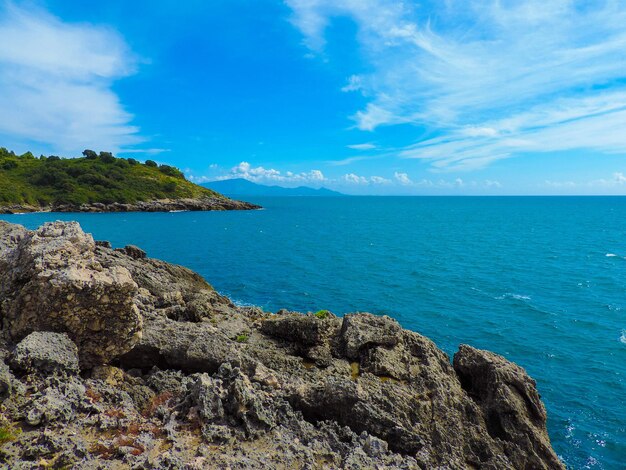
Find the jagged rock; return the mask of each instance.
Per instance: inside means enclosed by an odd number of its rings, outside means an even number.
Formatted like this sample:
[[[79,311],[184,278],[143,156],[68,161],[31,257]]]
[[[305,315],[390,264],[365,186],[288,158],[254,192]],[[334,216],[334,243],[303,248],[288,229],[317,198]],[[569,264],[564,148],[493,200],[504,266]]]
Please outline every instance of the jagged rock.
[[[79,372],[78,350],[76,346],[69,338],[66,334],[55,333],[51,332],[33,332],[21,341],[16,347],[12,358],[12,362],[16,368],[27,371],[37,370],[39,372],[48,374],[55,373],[64,373],[75,374]]]
[[[0,347],[8,349],[34,330],[64,332],[77,343],[83,375],[32,374],[4,379],[0,361],[0,384],[12,384],[13,391],[5,398],[2,409],[6,420],[29,424],[0,450],[0,463],[13,468],[48,454],[40,444],[46,426],[54,430],[59,461],[85,468],[124,465],[134,468],[397,468],[563,469],[548,440],[545,411],[533,382],[521,368],[492,353],[462,346],[452,362],[429,338],[402,329],[394,319],[362,313],[346,315],[343,319],[285,312],[276,315],[237,306],[188,269],[144,257],[138,251],[97,246],[76,224],[56,222],[33,232],[0,222],[0,301],[3,326],[8,342]]]
[[[0,361],[0,402],[7,398],[11,395],[13,386],[14,378],[8,366],[2,361]]]
[[[241,364],[240,352],[232,341],[218,333],[215,327],[205,324],[178,322],[167,319],[161,319],[145,323],[141,341],[128,353],[121,357],[122,364],[128,368],[146,368],[154,365],[179,369],[189,373],[196,372],[216,372],[225,361],[237,365]]]
[[[116,249],[116,251],[119,251],[124,253],[134,259],[145,259],[146,257],[146,252],[138,247],[133,245],[128,245],[122,249]]]
[[[115,266],[105,269],[95,257],[95,244],[92,237],[84,233],[77,223],[54,222],[45,224],[37,230],[24,233],[6,224],[0,225],[0,244],[8,247],[7,253],[2,254],[5,262],[1,264],[0,293],[3,321],[11,337],[15,339],[21,339],[33,331],[51,331],[66,332],[77,345],[82,367],[88,367],[107,362],[132,348],[139,338],[141,329],[141,316],[132,299],[138,288],[125,267]]]
[[[57,385],[55,384],[48,387],[42,392],[37,392],[32,398],[32,403],[26,413],[26,422],[31,426],[37,426],[44,423],[51,423],[56,421],[67,422],[74,418],[76,412],[83,411],[90,411],[92,408],[85,398],[86,389],[82,383],[76,379],[72,379],[67,382]]]
[[[341,339],[346,357],[350,359],[358,359],[361,352],[366,349],[375,346],[384,346],[391,347],[398,343],[401,326],[394,320],[388,317],[378,317],[366,313],[358,314],[346,315],[343,320],[341,331]]]
[[[524,369],[500,356],[490,352],[473,348],[467,345],[462,345],[454,358],[454,367],[460,377],[463,387],[479,405],[482,411],[488,432],[491,436],[511,444],[505,451],[516,468],[558,468],[560,464],[551,447],[546,428],[547,413],[536,389],[536,382],[528,376]]]
[[[261,324],[261,331],[269,336],[292,343],[298,353],[322,366],[327,366],[332,358],[332,350],[331,339],[338,335],[341,325],[341,320],[333,316],[321,319],[313,315],[304,315],[292,312],[266,319]]]

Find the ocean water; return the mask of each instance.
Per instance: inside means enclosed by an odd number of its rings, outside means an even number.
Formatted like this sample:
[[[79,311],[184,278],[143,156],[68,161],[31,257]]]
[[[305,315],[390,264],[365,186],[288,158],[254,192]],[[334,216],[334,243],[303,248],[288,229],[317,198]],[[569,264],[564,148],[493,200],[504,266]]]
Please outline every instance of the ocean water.
[[[199,272],[221,292],[242,303],[258,305],[273,312],[282,307],[301,311],[329,309],[338,314],[355,311],[367,311],[394,316],[403,326],[429,336],[451,356],[462,342],[497,352],[523,366],[534,377],[549,412],[549,432],[556,451],[572,469],[626,469],[626,197],[513,197],[467,198],[445,197],[347,197],[343,198],[255,198],[266,209],[248,212],[85,214],[36,214],[5,216],[1,218],[33,228],[48,220],[78,220],[96,239],[110,240],[115,247],[133,243],[145,249],[150,256],[181,264]]]

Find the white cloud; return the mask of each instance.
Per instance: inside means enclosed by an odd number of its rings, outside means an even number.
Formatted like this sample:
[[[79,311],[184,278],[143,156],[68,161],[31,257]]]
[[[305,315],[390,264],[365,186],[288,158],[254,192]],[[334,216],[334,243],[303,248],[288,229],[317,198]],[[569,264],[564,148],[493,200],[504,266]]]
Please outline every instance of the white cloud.
[[[353,173],[349,173],[351,174],[346,174],[342,177],[343,181],[344,181],[351,184],[363,185],[367,185],[370,181],[368,179],[362,176],[359,176]]]
[[[389,179],[383,177],[377,176],[372,176],[371,178],[370,176],[370,181],[372,184],[383,185],[387,185],[392,183],[393,182]]]
[[[326,178],[320,170],[313,170],[306,172],[295,173],[288,171],[284,173],[275,169],[267,169],[261,166],[253,167],[247,162],[241,162],[230,170],[229,174],[213,179],[220,179],[243,178],[255,182],[277,182],[290,184],[291,183],[298,183],[319,184],[325,182]]]
[[[626,153],[626,54],[626,3],[609,0],[591,5],[569,0],[509,2],[474,0],[450,0],[419,5],[391,0],[286,0],[293,11],[292,23],[304,34],[306,45],[318,53],[324,49],[326,29],[335,17],[349,17],[357,27],[356,38],[372,72],[351,77],[344,91],[360,91],[369,102],[353,116],[359,129],[373,130],[380,126],[409,123],[425,126],[438,136],[401,150],[401,157],[424,159],[440,170],[473,170],[517,154],[585,149],[595,153]]]
[[[188,180],[194,183],[199,184],[209,182],[214,180],[215,179],[205,176],[196,176],[192,174],[187,174],[186,176]]]
[[[501,188],[502,186],[502,185],[499,181],[495,180],[485,180],[483,184],[484,184],[485,187],[490,188]]]
[[[357,91],[361,89],[362,85],[362,78],[357,75],[353,75],[349,77],[347,85],[345,85],[342,89],[342,91],[347,92]]]
[[[614,172],[613,178],[616,183],[622,185],[622,184],[626,184],[626,176],[621,172],[616,172],[615,174]]]
[[[412,180],[409,177],[407,173],[394,172],[394,179],[395,177],[396,181],[403,185],[409,185],[413,184]]]
[[[364,143],[362,144],[358,144],[348,145],[347,148],[355,150],[371,150],[376,148],[376,145],[371,143]]]
[[[368,177],[357,175],[353,173],[349,173],[342,176],[338,182],[340,183],[346,183],[354,185],[388,185],[392,184],[392,180],[379,176],[374,176]],[[336,182],[338,181],[330,181],[332,182]]]
[[[78,153],[86,147],[116,151],[141,141],[138,128],[131,124],[132,116],[123,107],[111,87],[113,80],[135,73],[136,61],[122,37],[109,28],[87,24],[66,23],[42,10],[24,9],[10,2],[1,2],[0,8],[0,80],[0,136],[15,143],[37,143],[57,152],[69,152]]]
[[[619,190],[626,186],[626,175],[622,172],[615,172],[608,178],[603,178],[586,181],[560,181],[546,180],[543,186],[559,189],[576,189],[583,193],[592,190]]]

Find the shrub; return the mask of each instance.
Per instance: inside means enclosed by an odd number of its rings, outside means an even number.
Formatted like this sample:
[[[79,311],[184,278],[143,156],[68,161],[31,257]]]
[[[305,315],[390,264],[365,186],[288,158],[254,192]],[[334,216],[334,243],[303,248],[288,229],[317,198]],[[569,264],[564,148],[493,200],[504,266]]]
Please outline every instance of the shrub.
[[[85,149],[82,153],[85,158],[92,160],[94,160],[98,158],[98,156],[96,152],[92,150],[88,149]]]
[[[173,181],[169,181],[165,183],[164,182],[163,189],[164,191],[170,193],[175,192],[177,188],[177,184]]]
[[[245,333],[240,333],[235,337],[235,341],[239,343],[247,343],[249,339],[249,335]]]
[[[101,151],[99,155],[99,159],[104,163],[113,163],[117,160],[116,159],[111,152],[103,152]]]
[[[159,165],[159,170],[166,175],[178,178],[184,178],[184,176],[182,172],[176,168],[168,165]]]
[[[319,310],[314,314],[317,318],[321,319],[325,319],[329,317],[330,315],[330,311],[328,310]]]

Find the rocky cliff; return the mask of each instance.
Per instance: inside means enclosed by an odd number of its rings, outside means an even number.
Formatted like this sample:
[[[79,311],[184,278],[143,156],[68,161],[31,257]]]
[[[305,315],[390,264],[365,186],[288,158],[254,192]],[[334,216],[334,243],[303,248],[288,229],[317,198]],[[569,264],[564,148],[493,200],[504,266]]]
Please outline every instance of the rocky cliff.
[[[0,465],[9,468],[199,468],[274,468],[555,469],[564,468],[552,449],[546,430],[546,412],[532,379],[520,367],[495,354],[462,345],[452,361],[427,338],[401,328],[394,319],[359,312],[339,318],[328,312],[306,314],[284,311],[271,314],[256,308],[241,308],[216,292],[198,275],[182,267],[149,258],[136,246],[113,250],[107,242],[96,242],[75,223],[49,223],[34,231],[0,221],[0,311],[2,322],[0,353]]]

